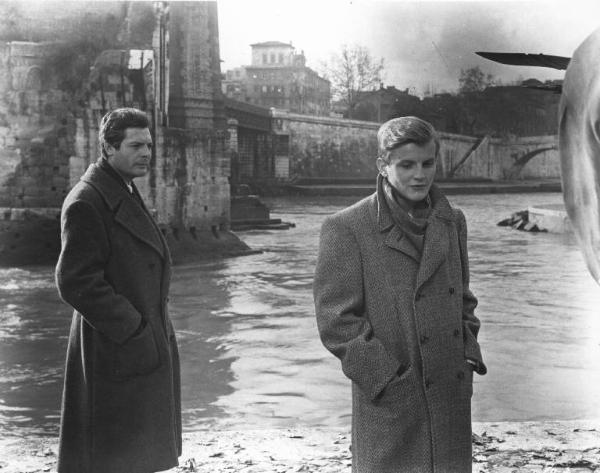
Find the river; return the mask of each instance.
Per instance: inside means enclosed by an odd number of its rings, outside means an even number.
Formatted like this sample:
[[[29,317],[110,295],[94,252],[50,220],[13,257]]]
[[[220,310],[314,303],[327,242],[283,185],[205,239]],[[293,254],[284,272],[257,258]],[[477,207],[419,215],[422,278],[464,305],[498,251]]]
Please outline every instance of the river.
[[[239,234],[251,247],[263,250],[261,254],[175,267],[172,284],[170,310],[178,336],[182,361],[184,426],[185,430],[350,426],[350,385],[341,372],[339,362],[322,347],[316,331],[311,287],[320,225],[325,216],[358,200],[351,197],[303,198],[269,198],[273,217],[296,223],[296,227],[285,231],[247,231]],[[600,419],[600,295],[600,291],[587,272],[573,236],[544,233],[526,233],[495,225],[500,220],[531,205],[560,203],[561,194],[542,194],[502,194],[451,196],[450,201],[464,210],[468,222],[472,289],[481,301],[476,313],[482,321],[480,339],[489,372],[485,377],[476,376],[473,400],[474,421]],[[24,269],[0,269],[0,437],[57,434],[64,359],[71,310],[58,299],[53,281],[53,267],[33,267]]]

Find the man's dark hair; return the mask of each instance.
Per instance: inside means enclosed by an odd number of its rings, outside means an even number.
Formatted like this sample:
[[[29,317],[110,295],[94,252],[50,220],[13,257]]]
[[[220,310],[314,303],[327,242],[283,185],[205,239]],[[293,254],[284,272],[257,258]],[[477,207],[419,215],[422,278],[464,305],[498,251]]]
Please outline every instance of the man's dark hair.
[[[99,140],[103,157],[107,157],[104,145],[109,144],[118,150],[125,136],[125,130],[128,128],[150,128],[149,119],[143,111],[133,108],[120,108],[109,112],[102,117],[99,132]]]

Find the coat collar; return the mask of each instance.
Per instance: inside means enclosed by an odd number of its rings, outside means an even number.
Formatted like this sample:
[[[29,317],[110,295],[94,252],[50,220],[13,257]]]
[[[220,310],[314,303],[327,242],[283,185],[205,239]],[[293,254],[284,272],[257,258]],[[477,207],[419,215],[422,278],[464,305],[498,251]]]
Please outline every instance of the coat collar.
[[[382,177],[378,175],[375,199],[377,210],[377,221],[380,233],[388,233],[385,237],[385,244],[391,248],[407,255],[420,263],[418,272],[416,285],[417,289],[430,278],[446,258],[449,250],[449,239],[448,224],[454,221],[454,214],[447,199],[435,184],[431,187],[429,195],[432,202],[432,211],[428,219],[422,254],[420,258],[417,251],[404,234],[401,228],[395,225],[390,211],[386,202],[381,183]]]
[[[159,253],[161,257],[165,258],[165,248],[157,227],[143,208],[134,199],[123,184],[119,182],[98,164],[92,163],[82,177],[81,181],[86,182],[97,190],[107,206],[114,214],[114,219],[135,237],[152,248]]]

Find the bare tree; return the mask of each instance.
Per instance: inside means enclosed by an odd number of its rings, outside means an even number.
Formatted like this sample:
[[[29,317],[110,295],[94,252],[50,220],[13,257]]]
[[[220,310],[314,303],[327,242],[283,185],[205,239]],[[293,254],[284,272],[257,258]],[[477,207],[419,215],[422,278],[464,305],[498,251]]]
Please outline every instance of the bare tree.
[[[330,64],[324,66],[324,74],[331,82],[333,98],[345,104],[350,118],[351,118],[358,101],[360,93],[378,87],[382,81],[382,75],[384,67],[384,60],[373,58],[367,48],[359,45],[342,45],[340,52],[332,56]]]
[[[465,69],[461,69],[459,80],[459,93],[478,92],[483,90],[487,87],[494,84],[494,76],[490,74],[486,74],[477,66]]]

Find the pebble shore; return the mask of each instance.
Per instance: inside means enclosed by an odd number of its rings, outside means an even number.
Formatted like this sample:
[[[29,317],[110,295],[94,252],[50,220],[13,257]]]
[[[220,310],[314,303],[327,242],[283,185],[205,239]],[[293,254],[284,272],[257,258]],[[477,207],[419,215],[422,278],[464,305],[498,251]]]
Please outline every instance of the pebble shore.
[[[298,429],[231,431],[201,431],[184,434],[184,445],[179,467],[172,469],[167,473],[186,473],[190,472],[209,473],[290,473],[294,472],[333,473],[351,473],[350,433],[345,429]],[[600,472],[600,421],[517,422],[473,423],[473,472],[519,473],[524,472],[567,473]],[[0,473],[25,473],[56,472],[57,438],[0,438]]]

